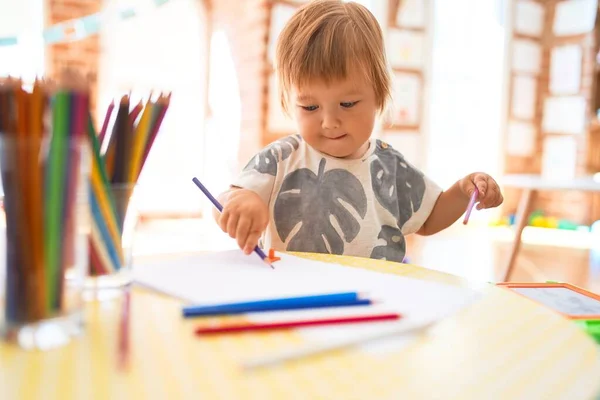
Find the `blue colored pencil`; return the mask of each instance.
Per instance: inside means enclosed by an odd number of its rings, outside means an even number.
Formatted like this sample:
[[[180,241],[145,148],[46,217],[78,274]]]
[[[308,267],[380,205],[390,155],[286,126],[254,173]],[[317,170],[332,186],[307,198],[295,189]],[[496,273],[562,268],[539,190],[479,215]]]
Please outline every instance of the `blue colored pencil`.
[[[183,316],[188,317],[218,315],[237,314],[249,312],[257,312],[298,309],[366,305],[371,304],[371,300],[359,298],[358,292],[345,292],[330,294],[293,297],[243,302],[212,305],[199,305],[187,306],[183,308]]]
[[[198,187],[207,197],[219,211],[219,212],[223,212],[223,207],[218,201],[208,190],[195,176],[192,180]],[[268,257],[266,255],[259,246],[255,246],[254,250],[265,263],[274,269],[273,265],[269,261]]]
[[[373,304],[370,299],[359,299],[356,300],[317,302],[303,304],[275,305],[259,307],[245,306],[247,307],[233,306],[228,308],[219,306],[213,307],[201,307],[184,309],[183,316],[188,318],[191,317],[210,316],[227,315],[240,314],[254,312],[260,312],[307,309],[337,307],[347,307]]]

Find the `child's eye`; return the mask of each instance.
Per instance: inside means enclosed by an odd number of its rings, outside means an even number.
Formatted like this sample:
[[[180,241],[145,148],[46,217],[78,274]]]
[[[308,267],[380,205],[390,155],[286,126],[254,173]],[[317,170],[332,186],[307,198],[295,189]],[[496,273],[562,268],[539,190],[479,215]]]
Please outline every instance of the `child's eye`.
[[[350,108],[354,106],[359,102],[357,101],[353,102],[344,102],[340,103],[341,106],[345,108]]]
[[[318,109],[318,106],[312,105],[310,106],[300,106],[303,110],[308,111],[314,111]]]

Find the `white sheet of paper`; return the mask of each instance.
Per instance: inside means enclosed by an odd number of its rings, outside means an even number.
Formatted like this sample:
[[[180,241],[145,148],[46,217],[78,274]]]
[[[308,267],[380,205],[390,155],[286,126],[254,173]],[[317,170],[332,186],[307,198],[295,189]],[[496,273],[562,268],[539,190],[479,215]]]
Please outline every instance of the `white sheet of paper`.
[[[595,23],[598,4],[596,0],[573,0],[567,1],[557,2],[553,27],[554,34],[558,36],[566,36],[583,34],[592,31]]]
[[[551,93],[558,95],[565,94],[569,95],[578,94],[580,90],[580,86],[582,67],[582,46],[574,45],[559,46],[552,49],[551,58],[550,89]]]
[[[550,180],[570,180],[574,179],[576,174],[577,154],[577,149],[575,137],[571,136],[551,136],[544,139],[543,148],[541,175]]]
[[[511,288],[511,289],[536,301],[550,308],[562,313],[570,315],[600,315],[600,301],[594,299],[572,290],[562,287],[557,287],[553,288],[547,287],[542,288]]]
[[[414,68],[418,69],[424,67],[424,49],[425,43],[423,35],[419,33],[394,29],[390,29],[389,34],[389,45],[388,54],[391,66],[401,68]]]
[[[530,40],[515,40],[513,46],[512,68],[514,72],[520,72],[536,74],[540,72],[542,50],[539,44]]]
[[[281,253],[281,260],[276,262],[274,270],[265,265],[255,254],[246,257],[240,250],[227,251],[189,255],[183,255],[176,259],[167,261],[156,261],[134,266],[134,282],[194,304],[212,304],[349,291],[358,291],[379,303],[366,307],[353,307],[246,314],[251,320],[260,321],[339,315],[358,315],[377,312],[400,312],[404,317],[398,321],[313,328],[300,330],[310,338],[329,339],[350,333],[367,333],[382,327],[416,321],[436,321],[459,310],[479,298],[481,294],[475,290],[339,265],[308,260]]]
[[[529,156],[534,153],[536,133],[535,127],[532,123],[528,123],[517,121],[511,121],[508,126],[508,132],[506,146],[506,150],[509,155],[518,156]]]
[[[515,76],[513,79],[513,88],[511,108],[512,108],[512,116],[516,118],[531,120],[535,117],[536,105],[536,101],[537,79],[529,76]]]
[[[406,28],[423,28],[425,25],[425,0],[403,0],[398,8],[398,12],[396,18],[397,25]]]
[[[411,74],[396,73],[393,77],[393,91],[392,95],[393,99],[393,117],[391,123],[403,126],[415,126],[419,124],[420,120],[420,113],[421,81],[417,75]]]
[[[585,118],[586,102],[584,96],[567,96],[565,97],[551,97],[546,99],[544,105],[544,113],[542,126],[545,133],[572,134],[582,134],[585,130]]]
[[[531,1],[518,1],[516,4],[516,9],[515,32],[524,35],[536,37],[540,37],[543,33],[544,13],[544,7],[537,2]]]

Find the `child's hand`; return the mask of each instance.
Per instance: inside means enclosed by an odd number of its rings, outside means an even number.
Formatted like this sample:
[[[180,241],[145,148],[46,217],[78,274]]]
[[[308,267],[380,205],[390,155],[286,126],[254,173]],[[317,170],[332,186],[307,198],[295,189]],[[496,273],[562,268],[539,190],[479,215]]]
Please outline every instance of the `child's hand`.
[[[504,201],[498,185],[492,177],[484,173],[472,173],[462,179],[459,183],[461,191],[469,198],[472,194],[476,186],[479,192],[477,199],[478,204],[476,208],[479,210],[489,208],[497,207]]]
[[[260,237],[267,226],[269,217],[268,208],[264,202],[255,192],[244,189],[236,189],[229,192],[222,212],[217,221],[221,229],[231,237],[236,239],[239,246],[246,254],[250,254],[258,243]]]

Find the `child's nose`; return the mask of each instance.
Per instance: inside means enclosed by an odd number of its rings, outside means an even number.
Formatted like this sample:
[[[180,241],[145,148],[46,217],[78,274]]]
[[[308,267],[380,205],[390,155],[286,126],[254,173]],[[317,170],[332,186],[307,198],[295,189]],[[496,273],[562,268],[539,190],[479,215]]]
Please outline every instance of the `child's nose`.
[[[332,129],[337,129],[341,126],[341,122],[336,113],[332,112],[326,112],[328,113],[324,113],[322,124],[323,129],[334,130]]]

